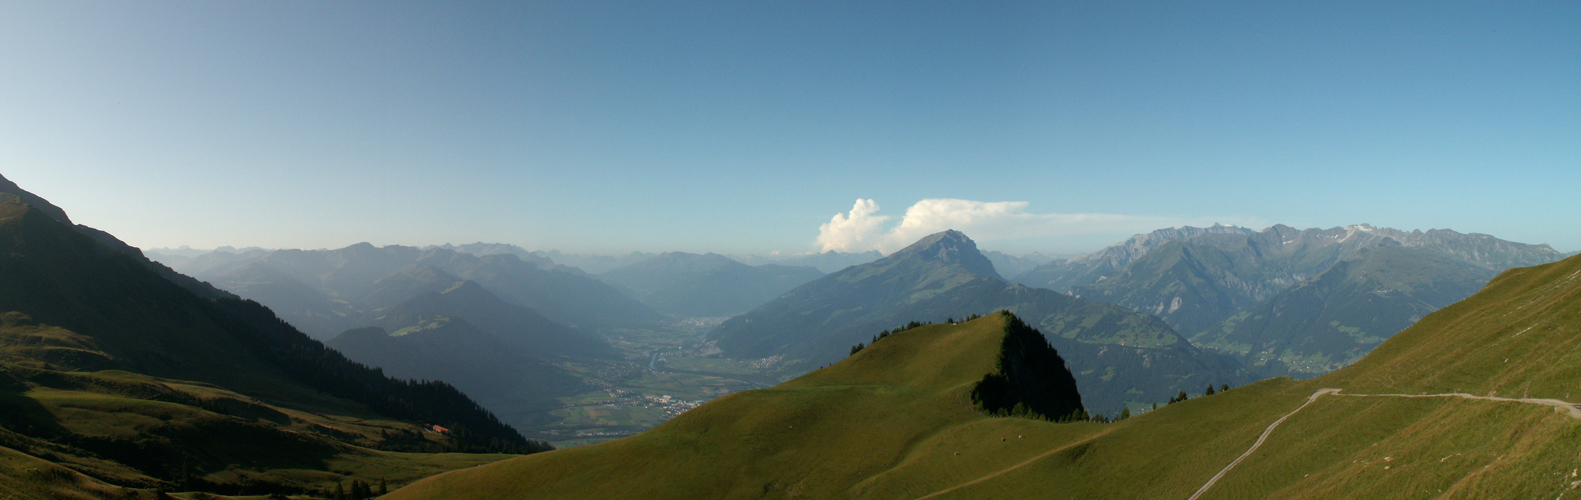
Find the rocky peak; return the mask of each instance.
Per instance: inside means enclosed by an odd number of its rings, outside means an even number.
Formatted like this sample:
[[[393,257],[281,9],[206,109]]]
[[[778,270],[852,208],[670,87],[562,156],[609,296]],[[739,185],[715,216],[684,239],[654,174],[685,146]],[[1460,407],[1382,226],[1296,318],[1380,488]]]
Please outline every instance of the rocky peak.
[[[959,265],[974,273],[1002,280],[987,257],[978,250],[975,242],[963,233],[952,229],[930,235],[892,254],[889,258],[896,259],[914,258]]]

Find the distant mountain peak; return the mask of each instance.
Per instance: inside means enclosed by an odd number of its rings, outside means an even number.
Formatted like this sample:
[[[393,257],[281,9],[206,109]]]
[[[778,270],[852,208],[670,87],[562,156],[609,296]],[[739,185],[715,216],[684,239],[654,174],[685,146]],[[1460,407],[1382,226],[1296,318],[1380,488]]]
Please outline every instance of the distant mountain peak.
[[[927,236],[889,256],[890,259],[898,259],[915,258],[959,265],[974,273],[1004,280],[996,271],[990,260],[979,251],[974,241],[961,232],[952,229]]]

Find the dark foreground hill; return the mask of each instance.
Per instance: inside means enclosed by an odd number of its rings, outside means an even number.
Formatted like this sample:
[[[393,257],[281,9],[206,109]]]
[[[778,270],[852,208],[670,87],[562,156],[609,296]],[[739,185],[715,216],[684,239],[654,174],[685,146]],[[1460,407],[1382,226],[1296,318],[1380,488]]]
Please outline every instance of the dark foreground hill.
[[[372,469],[412,479],[411,465],[477,462],[391,456],[374,450],[527,452],[541,449],[447,384],[396,380],[347,359],[284,323],[259,304],[217,294],[202,294],[169,279],[142,259],[105,244],[11,194],[0,194],[0,306],[6,320],[0,330],[0,400],[5,401],[3,446],[13,453],[65,465],[102,483],[151,488],[239,491],[242,487],[288,492],[314,490],[343,475],[330,472],[333,463],[345,464],[339,470]],[[448,436],[424,436],[418,424],[438,424],[456,431]]]
[[[391,498],[507,498],[531,491],[534,498],[693,498],[696,490],[711,498],[1196,498],[1200,499],[1455,498],[1569,498],[1578,488],[1576,449],[1581,448],[1581,367],[1581,257],[1503,273],[1474,296],[1426,316],[1351,366],[1305,382],[1279,378],[1179,402],[1119,422],[1058,424],[1035,419],[974,416],[960,393],[973,383],[964,373],[987,369],[985,361],[969,367],[938,361],[943,352],[979,352],[980,344],[962,341],[904,343],[946,337],[978,325],[934,326],[885,339],[849,359],[785,386],[724,397],[643,435],[589,447],[552,452],[437,476],[392,493]],[[928,363],[886,362],[870,368],[863,365],[897,349],[914,348],[894,358]]]
[[[873,335],[913,320],[942,321],[1002,309],[1010,310],[1044,333],[1070,364],[1090,408],[1111,413],[1128,404],[1138,406],[1168,399],[1180,391],[1213,385],[1245,383],[1249,374],[1234,362],[1197,350],[1159,320],[1122,307],[1085,300],[1048,290],[1004,283],[968,237],[954,230],[930,236],[881,260],[840,271],[797,288],[747,314],[730,319],[708,335],[726,355],[739,358],[781,357],[815,367],[841,358],[857,343],[869,341]]]
[[[894,334],[834,365],[770,389],[743,392],[722,397],[636,437],[552,453],[436,478],[397,493],[395,498],[678,498],[782,497],[837,498],[889,474],[953,458],[947,451],[962,436],[981,436],[987,429],[1014,427],[1030,419],[992,416],[993,411],[973,404],[974,391],[995,391],[998,406],[1066,415],[1080,410],[1081,403],[1068,370],[1042,337],[1008,315],[998,314],[961,324],[925,326]],[[1025,446],[1025,439],[1006,445]]]

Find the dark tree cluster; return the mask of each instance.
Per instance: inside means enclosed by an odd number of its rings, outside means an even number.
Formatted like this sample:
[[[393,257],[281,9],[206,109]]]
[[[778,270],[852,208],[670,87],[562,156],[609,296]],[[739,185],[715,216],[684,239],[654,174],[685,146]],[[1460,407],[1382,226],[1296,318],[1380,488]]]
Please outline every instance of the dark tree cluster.
[[[323,495],[332,500],[365,500],[382,496],[388,493],[386,480],[380,479],[376,490],[370,483],[359,480],[352,480],[349,486],[337,481],[332,490],[326,490]]]
[[[1216,391],[1214,387],[1210,384],[1207,387],[1204,392],[1203,396],[1210,396],[1215,394],[1218,392],[1227,392],[1231,387],[1227,384],[1221,384],[1220,390]],[[1188,394],[1182,389],[1178,394],[1170,399],[1167,404],[1172,404],[1185,401],[1189,399]]]
[[[1074,378],[1057,352],[1042,334],[1006,310],[1007,324],[996,371],[983,377],[972,391],[973,402],[981,410],[992,415],[1030,417],[1056,421],[1075,420],[1086,414]]]

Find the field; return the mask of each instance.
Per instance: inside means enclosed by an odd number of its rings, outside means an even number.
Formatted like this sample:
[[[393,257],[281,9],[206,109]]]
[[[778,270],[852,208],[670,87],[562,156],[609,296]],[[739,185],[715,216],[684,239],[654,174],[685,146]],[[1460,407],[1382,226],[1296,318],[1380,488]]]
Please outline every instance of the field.
[[[683,323],[664,330],[619,330],[607,336],[623,358],[619,360],[578,359],[561,362],[561,367],[581,377],[593,390],[555,399],[555,406],[501,413],[524,434],[548,441],[558,448],[588,445],[636,434],[656,426],[703,403],[725,395],[746,390],[771,387],[797,371],[795,366],[787,366],[777,360],[734,360],[717,357],[718,351],[702,340],[707,325]]]

